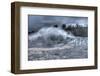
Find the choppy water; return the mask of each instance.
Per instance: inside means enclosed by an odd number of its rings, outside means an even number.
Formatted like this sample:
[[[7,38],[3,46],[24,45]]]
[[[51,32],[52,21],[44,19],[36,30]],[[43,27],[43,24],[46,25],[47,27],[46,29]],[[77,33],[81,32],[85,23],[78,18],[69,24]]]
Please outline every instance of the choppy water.
[[[87,55],[87,48],[88,42],[87,44],[88,40],[87,37],[76,37],[71,34],[71,32],[67,32],[61,29],[62,28],[48,27],[48,28],[46,27],[39,30],[39,31],[30,35],[29,34],[28,41],[28,49],[29,47],[28,54],[28,60],[42,60],[57,59],[69,59],[73,58],[71,59],[80,58],[85,58],[89,57]]]

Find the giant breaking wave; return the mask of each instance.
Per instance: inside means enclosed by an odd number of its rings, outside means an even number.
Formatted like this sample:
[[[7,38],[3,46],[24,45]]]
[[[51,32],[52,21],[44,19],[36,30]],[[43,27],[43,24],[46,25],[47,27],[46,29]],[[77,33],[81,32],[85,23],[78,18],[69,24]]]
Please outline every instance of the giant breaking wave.
[[[70,33],[72,32],[66,31],[60,28],[50,27],[44,27],[46,28],[42,28],[37,32],[29,35],[28,40],[28,44],[29,42],[28,47],[31,48],[35,48],[33,47],[38,48],[50,48],[57,47],[61,47],[65,45],[74,46],[72,47],[77,46],[87,46],[87,38],[85,37],[76,37],[72,35],[74,34]]]

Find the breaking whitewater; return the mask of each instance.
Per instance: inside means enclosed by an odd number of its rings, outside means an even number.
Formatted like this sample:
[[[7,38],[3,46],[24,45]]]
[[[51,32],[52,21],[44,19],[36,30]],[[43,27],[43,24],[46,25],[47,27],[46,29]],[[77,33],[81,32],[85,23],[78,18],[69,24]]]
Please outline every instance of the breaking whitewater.
[[[63,59],[72,59],[87,58],[88,56],[88,37],[84,37],[74,36],[70,31],[66,31],[60,28],[50,27],[44,27],[39,30],[39,31],[28,35],[28,59],[29,61],[36,60],[48,60]]]

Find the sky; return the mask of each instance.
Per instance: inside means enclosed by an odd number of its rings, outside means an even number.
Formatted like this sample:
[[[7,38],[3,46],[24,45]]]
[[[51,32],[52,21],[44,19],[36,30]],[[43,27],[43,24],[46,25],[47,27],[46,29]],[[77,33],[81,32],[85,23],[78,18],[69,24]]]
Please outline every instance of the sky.
[[[82,25],[80,24],[84,25],[82,24],[88,25],[88,17],[78,17],[64,16],[50,16],[36,15],[29,15],[28,18],[28,31],[30,32],[34,30],[35,31],[43,27],[47,27],[52,26],[56,24],[59,26],[61,26],[63,24],[78,24]]]

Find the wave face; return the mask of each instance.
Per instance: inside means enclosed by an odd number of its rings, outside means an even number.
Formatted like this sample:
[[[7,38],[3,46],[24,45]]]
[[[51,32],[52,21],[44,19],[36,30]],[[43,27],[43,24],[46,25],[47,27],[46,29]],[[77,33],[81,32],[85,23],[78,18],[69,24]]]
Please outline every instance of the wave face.
[[[64,45],[64,44],[69,42],[73,40],[75,37],[69,32],[67,32],[60,28],[50,27],[44,27],[46,28],[42,28],[37,32],[33,34],[29,35],[29,47],[54,47],[60,45]]]

